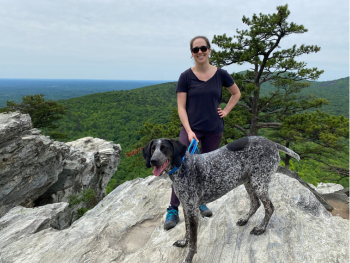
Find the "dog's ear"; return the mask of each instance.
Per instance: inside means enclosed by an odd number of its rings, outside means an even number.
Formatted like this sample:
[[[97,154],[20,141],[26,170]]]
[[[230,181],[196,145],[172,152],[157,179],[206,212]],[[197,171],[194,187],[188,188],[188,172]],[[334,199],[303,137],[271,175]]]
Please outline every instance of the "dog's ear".
[[[153,139],[152,141],[148,143],[144,148],[143,146],[142,153],[144,158],[146,162],[146,167],[149,168],[151,167],[150,161],[151,157],[151,148],[153,143]]]
[[[170,139],[169,141],[172,145],[174,149],[174,163],[176,167],[180,167],[182,162],[182,159],[186,152],[187,148],[187,146],[179,141],[178,140]]]

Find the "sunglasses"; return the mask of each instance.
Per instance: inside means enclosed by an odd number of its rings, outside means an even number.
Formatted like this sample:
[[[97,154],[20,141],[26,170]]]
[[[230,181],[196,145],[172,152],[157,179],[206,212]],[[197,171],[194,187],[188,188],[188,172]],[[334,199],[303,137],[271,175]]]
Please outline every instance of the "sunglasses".
[[[202,46],[200,47],[195,47],[191,49],[191,52],[196,53],[200,52],[198,51],[201,50],[201,52],[206,52],[209,47],[210,46]]]

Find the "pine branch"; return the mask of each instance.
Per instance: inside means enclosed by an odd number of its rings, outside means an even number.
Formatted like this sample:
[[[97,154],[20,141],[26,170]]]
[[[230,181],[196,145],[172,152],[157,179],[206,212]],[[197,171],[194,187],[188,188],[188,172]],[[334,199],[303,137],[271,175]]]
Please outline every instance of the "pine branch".
[[[237,103],[236,106],[240,106],[246,108],[250,113],[252,110],[248,105],[240,103]]]
[[[336,167],[329,164],[319,159],[315,158],[311,156],[300,156],[301,159],[306,158],[310,158],[326,165],[327,167],[328,165],[328,171],[332,171],[338,174],[339,175],[343,175],[345,177],[349,177],[349,170],[347,169]]]
[[[256,126],[260,129],[261,128],[278,128],[283,124],[279,123],[275,123],[271,122],[272,123],[265,123],[259,124]]]
[[[250,134],[246,131],[246,130],[238,125],[234,124],[236,125],[232,126],[238,129],[244,133],[246,137],[247,136]]]

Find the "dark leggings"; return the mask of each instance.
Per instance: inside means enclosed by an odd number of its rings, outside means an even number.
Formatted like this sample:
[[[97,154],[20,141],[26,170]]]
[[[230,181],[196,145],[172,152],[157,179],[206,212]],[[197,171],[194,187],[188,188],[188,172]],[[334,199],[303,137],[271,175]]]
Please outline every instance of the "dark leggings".
[[[200,148],[200,153],[206,153],[218,149],[222,138],[223,132],[215,134],[205,134],[197,132],[195,132],[196,136],[200,142],[201,150]],[[189,147],[190,144],[186,130],[182,127],[179,137],[179,141]],[[171,196],[170,205],[176,208],[180,205],[180,202],[176,195],[172,185],[172,192]]]

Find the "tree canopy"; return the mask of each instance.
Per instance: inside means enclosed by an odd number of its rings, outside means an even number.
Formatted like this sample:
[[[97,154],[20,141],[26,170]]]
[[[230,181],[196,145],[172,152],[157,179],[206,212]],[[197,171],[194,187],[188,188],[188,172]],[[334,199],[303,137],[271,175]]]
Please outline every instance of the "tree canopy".
[[[22,96],[22,103],[16,103],[12,101],[7,101],[7,107],[0,109],[0,112],[13,111],[19,111],[25,114],[29,114],[32,120],[33,127],[38,128],[49,128],[54,129],[59,127],[54,123],[63,117],[67,112],[65,106],[59,104],[55,101],[50,100],[46,101],[44,94],[35,94],[37,95],[32,95]]]
[[[249,30],[237,30],[237,35],[232,38],[225,35],[214,35],[212,43],[217,45],[221,49],[218,51],[212,50],[210,59],[211,63],[219,67],[236,63],[240,65],[247,63],[253,66],[243,75],[236,75],[234,76],[241,90],[241,102],[236,105],[242,107],[250,114],[247,122],[244,128],[237,123],[234,127],[246,134],[253,135],[257,135],[260,128],[271,127],[279,127],[280,125],[273,122],[266,121],[271,113],[275,111],[274,106],[271,102],[279,93],[272,94],[268,97],[260,98],[260,90],[263,83],[270,81],[277,83],[284,79],[289,81],[316,80],[323,71],[316,68],[308,69],[305,62],[298,62],[296,58],[302,55],[320,51],[320,47],[303,45],[299,47],[295,45],[288,49],[280,49],[280,43],[285,37],[292,34],[299,34],[307,32],[303,25],[298,25],[292,22],[287,22],[290,12],[287,5],[277,7],[277,13],[266,15],[260,13],[258,17],[255,13],[251,19],[243,16],[242,21],[249,26]]]
[[[67,107],[58,103],[58,102],[51,100],[45,101],[45,96],[42,94],[35,94],[37,95],[32,95],[22,96],[22,103],[16,103],[13,101],[7,101],[7,107],[3,108],[0,108],[0,112],[19,111],[25,114],[29,114],[32,120],[33,126],[35,128],[43,128],[51,131],[50,136],[54,138],[64,138],[65,134],[53,131],[59,127],[55,122],[61,119],[67,112]]]

